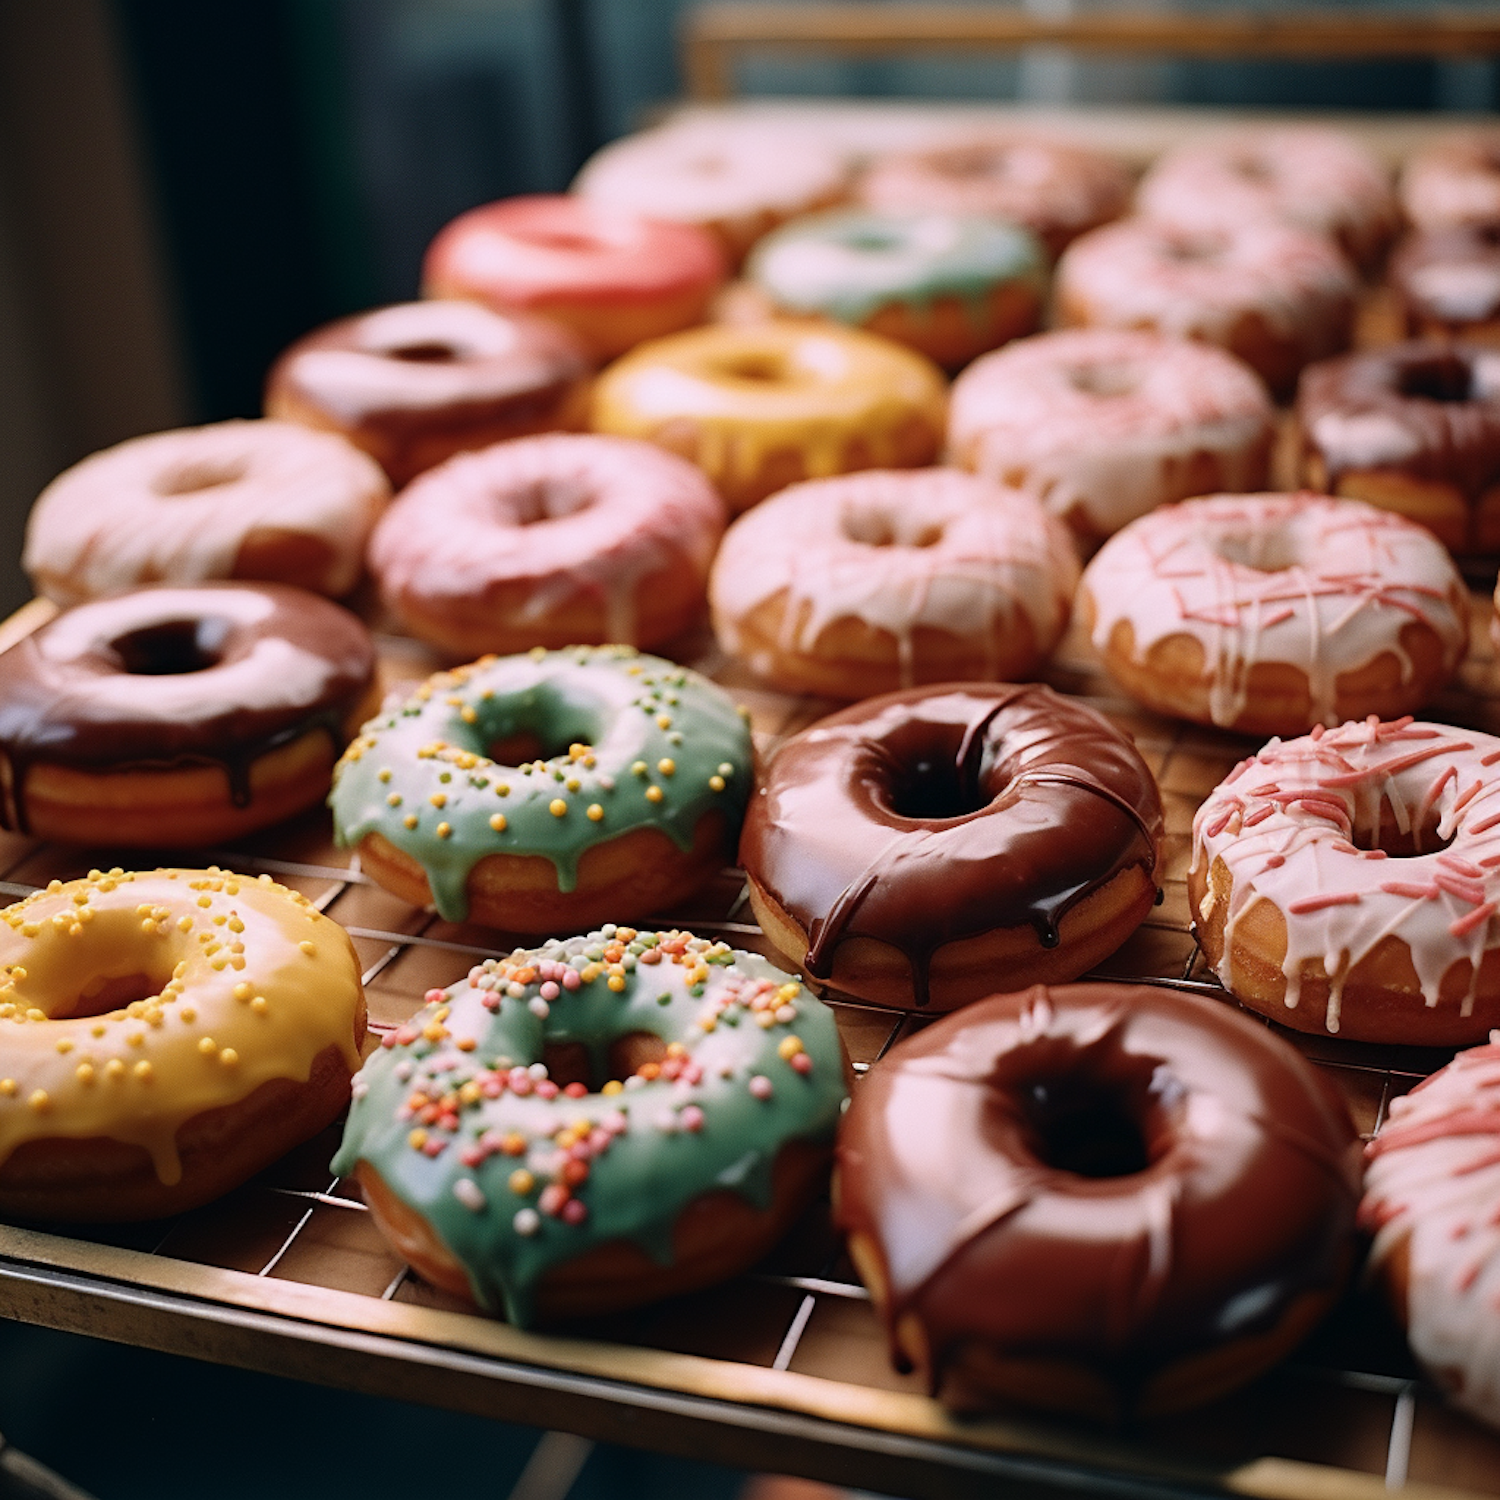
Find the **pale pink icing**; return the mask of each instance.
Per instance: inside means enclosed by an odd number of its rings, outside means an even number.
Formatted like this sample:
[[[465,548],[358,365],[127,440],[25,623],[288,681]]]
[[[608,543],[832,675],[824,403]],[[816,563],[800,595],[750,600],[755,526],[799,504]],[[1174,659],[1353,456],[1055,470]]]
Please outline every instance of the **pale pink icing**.
[[[1403,171],[1399,187],[1402,207],[1418,229],[1429,230],[1459,225],[1480,225],[1500,221],[1500,130],[1468,130],[1453,133],[1412,155]]]
[[[1387,1123],[1370,1149],[1361,1219],[1375,1234],[1370,1263],[1378,1268],[1403,1241],[1408,1245],[1407,1322],[1412,1351],[1458,1405],[1491,1424],[1500,1424],[1500,1033],[1491,1033],[1490,1044],[1464,1052],[1410,1093],[1392,1100]]]
[[[1234,356],[1210,346],[1133,329],[1071,329],[1020,340],[975,361],[955,380],[950,399],[948,442],[950,459],[990,478],[1019,484],[1037,496],[1052,514],[1082,522],[1082,529],[1104,537],[1163,502],[1186,498],[1180,477],[1196,454],[1211,455],[1224,488],[1253,489],[1264,482],[1275,411],[1258,376]]]
[[[1139,213],[1194,231],[1232,230],[1252,218],[1270,216],[1332,237],[1363,261],[1375,253],[1396,227],[1395,203],[1385,168],[1357,140],[1335,129],[1312,124],[1246,128],[1187,143],[1163,154],[1141,182],[1136,200]]]
[[[351,590],[362,572],[365,542],[391,490],[376,462],[339,436],[279,420],[227,421],[136,438],[87,457],[52,481],[36,501],[28,522],[23,564],[39,591],[67,605],[151,582],[191,583],[232,577],[240,548],[253,531],[280,531],[317,538],[332,554],[325,591],[336,596]]]
[[[912,639],[920,626],[966,638],[977,635],[989,646],[997,626],[1024,615],[1040,651],[1049,652],[1066,626],[1079,569],[1068,533],[1028,495],[955,470],[933,470],[873,471],[794,485],[737,519],[727,534],[711,576],[710,595],[716,629],[727,650],[743,654],[737,622],[767,600],[784,593],[782,649],[812,653],[824,628],[846,617],[891,634],[897,641],[903,686],[914,681]],[[766,674],[768,664],[750,659],[751,668]]]
[[[370,565],[387,599],[397,606],[406,595],[441,609],[444,600],[474,608],[506,587],[524,586],[531,591],[520,624],[570,606],[573,601],[605,600],[609,641],[636,644],[635,592],[642,579],[671,565],[703,578],[725,524],[722,503],[698,468],[651,444],[629,438],[581,434],[548,434],[514,440],[450,460],[413,481],[387,512],[370,543]]]
[[[1138,654],[1171,636],[1187,635],[1199,642],[1210,677],[1209,709],[1214,723],[1233,726],[1247,705],[1250,668],[1261,662],[1285,663],[1307,674],[1314,720],[1336,724],[1337,677],[1366,666],[1383,652],[1394,653],[1408,678],[1411,666],[1400,641],[1402,628],[1413,619],[1425,623],[1444,645],[1446,670],[1455,670],[1467,646],[1467,593],[1448,552],[1423,527],[1363,502],[1312,495],[1217,495],[1164,508],[1136,520],[1104,545],[1083,575],[1094,605],[1093,643],[1104,650],[1117,623],[1129,622]]]
[[[1225,987],[1234,992],[1233,939],[1238,921],[1260,901],[1269,901],[1283,914],[1287,936],[1285,1004],[1293,1010],[1300,1001],[1304,965],[1312,964],[1329,978],[1327,1030],[1338,1031],[1343,988],[1349,971],[1390,935],[1407,944],[1426,1006],[1436,1006],[1444,976],[1455,963],[1469,961],[1469,985],[1461,1014],[1471,1014],[1481,960],[1500,940],[1494,922],[1500,895],[1500,738],[1407,719],[1356,721],[1287,742],[1273,739],[1258,755],[1239,764],[1202,805],[1194,819],[1192,870],[1204,873],[1220,859],[1231,880],[1223,953],[1216,970]],[[1389,858],[1377,847],[1383,813],[1398,831],[1435,846],[1428,852]],[[1213,887],[1199,919],[1209,918]]]
[[[1269,219],[1252,219],[1230,228],[1200,234],[1141,218],[1132,218],[1096,229],[1076,240],[1063,255],[1057,268],[1057,294],[1063,307],[1087,307],[1089,322],[1103,326],[1152,328],[1164,333],[1227,346],[1241,318],[1257,314],[1276,335],[1295,342],[1307,360],[1336,352],[1344,343],[1358,286],[1353,269],[1339,250],[1326,237]]]

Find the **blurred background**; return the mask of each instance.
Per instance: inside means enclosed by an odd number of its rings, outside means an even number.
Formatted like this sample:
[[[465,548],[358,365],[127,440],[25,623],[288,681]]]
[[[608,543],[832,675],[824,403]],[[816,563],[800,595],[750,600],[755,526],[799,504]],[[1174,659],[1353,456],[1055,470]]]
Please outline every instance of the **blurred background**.
[[[143,431],[258,412],[262,377],[271,358],[295,336],[334,316],[415,295],[420,254],[433,232],[461,209],[512,193],[562,189],[595,147],[656,117],[683,94],[677,37],[686,0],[0,0],[0,528],[0,614],[28,594],[16,562],[25,512],[54,473],[90,451]],[[0,1429],[102,1496],[252,1495],[361,1487],[374,1496],[432,1483],[432,1453],[460,1484],[479,1460],[488,1492],[531,1500],[642,1495],[741,1495],[744,1476],[678,1461],[556,1442],[539,1468],[535,1432],[331,1393],[30,1329],[0,1326]],[[1038,48],[1018,56],[747,59],[737,81],[750,94],[1095,104],[1154,103],[1473,113],[1495,108],[1498,78],[1492,57],[1305,63],[1075,57]],[[412,1434],[411,1461],[352,1457],[384,1428]],[[1145,2],[1156,10],[1293,12],[1298,5]],[[1107,0],[1023,0],[1040,16],[1111,7]],[[1420,0],[1379,5],[1319,0],[1321,10],[1420,12]],[[82,1406],[92,1437],[80,1446],[75,1425]]]

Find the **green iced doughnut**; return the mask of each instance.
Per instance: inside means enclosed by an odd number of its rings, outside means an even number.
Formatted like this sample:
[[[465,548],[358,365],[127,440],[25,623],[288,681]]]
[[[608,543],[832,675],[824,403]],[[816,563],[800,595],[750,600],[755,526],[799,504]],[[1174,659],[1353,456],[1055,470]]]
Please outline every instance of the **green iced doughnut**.
[[[338,842],[358,849],[364,871],[416,905],[433,904],[444,919],[476,921],[518,932],[576,931],[608,916],[641,917],[689,893],[732,859],[752,779],[751,742],[745,716],[721,689],[688,669],[624,646],[600,646],[485,659],[429,678],[406,703],[366,723],[337,766],[330,800]],[[541,758],[506,766],[492,757],[523,739]]]
[[[426,1278],[520,1324],[632,1305],[727,1278],[760,1258],[816,1192],[847,1095],[843,1053],[832,1011],[769,961],[683,932],[642,932],[608,923],[597,932],[487,961],[449,989],[429,991],[424,1009],[386,1039],[353,1082],[354,1101],[333,1171],[357,1176],[382,1232]]]

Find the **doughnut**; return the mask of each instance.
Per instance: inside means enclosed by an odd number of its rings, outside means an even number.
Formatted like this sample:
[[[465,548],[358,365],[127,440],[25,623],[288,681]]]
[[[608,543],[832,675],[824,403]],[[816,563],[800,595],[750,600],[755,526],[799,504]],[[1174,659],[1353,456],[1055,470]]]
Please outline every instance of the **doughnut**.
[[[1151,1417],[1211,1401],[1258,1375],[1290,1350],[1333,1303],[1349,1276],[1359,1184],[1358,1141],[1346,1107],[1317,1070],[1271,1031],[1215,1001],[1146,985],[1083,984],[995,996],[921,1030],[873,1066],[856,1092],[839,1134],[835,1215],[882,1321],[898,1369],[919,1371],[931,1391],[958,1408],[1011,1401],[1114,1421]]]
[[[65,606],[154,582],[189,584],[218,579],[287,583],[336,597],[349,593],[361,576],[366,539],[391,491],[379,465],[341,438],[288,422],[237,420],[134,438],[86,458],[54,479],[39,495],[28,518],[22,564],[38,592]]]
[[[1452,132],[1414,152],[1407,160],[1399,181],[1400,204],[1411,222],[1421,230],[1500,223],[1500,130],[1472,128]]]
[[[698,463],[736,513],[796,481],[873,468],[916,468],[936,460],[945,416],[946,382],[928,359],[877,335],[812,321],[785,321],[753,326],[718,326],[694,330],[642,346],[604,372],[595,388],[591,424],[596,431],[647,439]]]
[[[563,195],[533,195],[502,200],[465,212],[440,231],[426,251],[421,275],[425,297],[477,301],[498,312],[541,314],[572,329],[599,360],[612,359],[640,342],[700,323],[727,269],[715,238],[691,226],[644,219],[632,205],[610,207]]]
[[[1137,217],[1092,231],[1074,243],[1058,263],[1055,286],[1059,322],[1064,325],[1148,328],[1167,335],[1192,338],[1227,349],[1250,365],[1278,395],[1289,394],[1303,365],[1349,347],[1359,285],[1349,262],[1326,237],[1272,219],[1252,219],[1214,231],[1191,231]]]
[[[610,923],[591,933],[482,962],[457,984],[427,992],[425,1007],[386,1039],[355,1080],[353,1105],[333,1171],[356,1176],[377,1224],[398,1251],[427,1280],[521,1326],[633,1306],[724,1280],[756,1262],[787,1230],[823,1181],[846,1090],[843,1052],[831,1010],[765,959],[680,931],[642,931]]]
[[[348,935],[297,891],[216,868],[126,872],[117,868],[48,888],[0,911],[0,1213],[7,1218],[94,1223],[158,1218],[187,1210],[228,1192],[336,1120],[348,1102],[366,1030],[359,962]]]
[[[457,657],[592,641],[656,645],[692,626],[701,614],[710,563],[726,523],[723,504],[702,474],[690,464],[643,441],[587,434],[556,434],[520,439],[452,459],[413,482],[387,512],[372,538],[368,562],[386,602],[414,634]]]
[[[1377,1138],[1368,1145],[1361,1225],[1374,1236],[1369,1263],[1384,1283],[1420,1364],[1454,1404],[1492,1425],[1500,1427],[1500,1230],[1495,1211],[1500,1199],[1500,1039],[1492,1034],[1489,1044],[1459,1053],[1448,1065],[1390,1103],[1388,1117]]]
[[[1467,587],[1444,548],[1424,529],[1369,504],[1306,494],[1215,495],[1164,508],[1133,522],[1104,545],[1085,571],[1078,608],[1109,673],[1131,696],[1158,712],[1255,735],[1292,734],[1373,714],[1393,717],[1428,703],[1456,672],[1467,649],[1470,607]]]
[[[391,306],[325,326],[297,341],[279,357],[267,380],[266,416],[338,433],[375,458],[396,488],[456,453],[539,432],[582,427],[591,368],[587,350],[572,332],[544,318],[491,311],[473,302],[430,301]]]
[[[1500,343],[1500,225],[1458,226],[1412,234],[1399,244],[1388,267],[1388,280],[1403,307],[1407,331],[1412,337],[1436,340],[1463,339],[1493,347]]]
[[[1296,403],[1304,480],[1317,489],[1362,499],[1422,523],[1454,552],[1500,551],[1500,356],[1476,346],[1433,342],[1407,343],[1361,352],[1315,365],[1304,373]]]
[[[867,1001],[903,1009],[950,1010],[992,992],[999,973],[1011,984],[1073,979],[1120,947],[1157,900],[1163,823],[1157,785],[1128,738],[1092,709],[1039,685],[941,685],[877,698],[821,720],[780,748],[749,807],[739,850],[756,916],[772,945],[803,973]]]
[[[447,921],[471,920],[521,934],[580,929],[612,906],[625,915],[649,913],[689,894],[731,860],[752,777],[751,743],[745,716],[715,684],[682,667],[619,645],[483,660],[430,678],[410,699],[367,723],[339,763],[330,800],[338,843],[358,849],[363,871],[414,905],[432,904]]]
[[[822,316],[890,338],[950,369],[1039,326],[1048,268],[1041,245],[1029,231],[1003,221],[975,215],[845,210],[799,219],[769,234],[752,252],[745,274],[782,315]]]
[[[916,149],[878,156],[862,175],[857,196],[862,203],[881,210],[937,212],[986,215],[1028,227],[1039,236],[1054,259],[1077,235],[1119,216],[1129,205],[1131,177],[1123,162],[1105,153],[1039,137],[982,132],[963,135]]]
[[[1136,212],[1193,233],[1231,232],[1254,218],[1274,218],[1332,238],[1357,265],[1372,267],[1397,230],[1398,212],[1388,173],[1380,161],[1347,132],[1325,126],[1304,124],[1242,128],[1187,142],[1165,152],[1144,176],[1136,195]]]
[[[336,756],[377,702],[374,651],[368,630],[353,614],[330,602],[290,587],[221,584],[142,589],[71,608],[0,654],[0,826],[44,839],[155,848],[203,847],[239,837],[317,805],[327,793]]]
[[[757,675],[788,692],[861,699],[920,683],[976,679],[1012,680],[1030,675],[1053,649],[1066,627],[1078,578],[1078,563],[1066,529],[1029,496],[950,469],[869,472],[794,485],[734,521],[716,560],[709,587],[715,629],[724,650],[745,660]]]
[[[603,147],[583,166],[572,187],[589,204],[697,227],[714,234],[735,266],[758,239],[784,221],[840,201],[845,195],[849,171],[845,153],[834,144],[812,140],[804,129],[761,122],[749,125],[673,125],[631,135]]]
[[[947,444],[949,462],[1003,484],[1029,490],[1087,544],[1096,543],[1160,504],[1210,492],[1256,490],[1266,483],[1275,429],[1275,411],[1258,376],[1235,357],[1217,348],[1140,329],[1065,329],[1022,340],[978,360],[956,379],[951,396]]]
[[[1338,1033],[1353,1040],[1455,1047],[1483,1040],[1500,1021],[1500,933],[1492,923],[1500,894],[1500,738],[1406,718],[1384,722],[1372,718],[1285,742],[1275,740],[1232,772],[1204,802],[1194,820],[1189,896],[1203,952],[1226,988],[1242,1003],[1300,1031]]]

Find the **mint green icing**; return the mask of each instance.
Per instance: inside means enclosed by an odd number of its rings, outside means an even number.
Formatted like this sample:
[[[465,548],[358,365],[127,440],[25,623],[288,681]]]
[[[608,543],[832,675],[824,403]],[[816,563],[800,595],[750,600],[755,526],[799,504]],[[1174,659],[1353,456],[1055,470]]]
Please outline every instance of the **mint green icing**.
[[[429,991],[424,1009],[386,1039],[357,1076],[344,1139],[331,1168],[341,1176],[366,1161],[400,1201],[423,1217],[466,1270],[477,1303],[525,1327],[535,1321],[537,1284],[549,1269],[621,1237],[670,1266],[674,1221],[691,1200],[714,1188],[729,1188],[762,1209],[771,1201],[771,1168],[782,1145],[791,1140],[831,1143],[846,1097],[843,1054],[832,1011],[768,960],[684,933],[648,933],[608,925],[587,937],[558,940],[477,966],[447,991]],[[557,1091],[543,1060],[548,1045],[582,1043],[604,1090],[573,1097]],[[652,1033],[681,1054],[606,1085],[610,1044],[636,1033]]]
[[[575,889],[579,859],[587,848],[642,827],[658,828],[687,851],[700,817],[717,807],[737,829],[752,787],[751,740],[744,716],[722,689],[688,669],[624,646],[598,646],[487,659],[434,676],[402,705],[369,721],[338,763],[330,799],[337,841],[349,847],[375,831],[423,865],[439,915],[458,922],[468,916],[468,874],[479,860],[492,853],[544,856],[554,864],[561,893]],[[488,756],[492,745],[522,733],[562,752],[521,766],[499,765]]]
[[[1042,245],[1029,230],[999,219],[975,215],[837,210],[794,220],[759,241],[749,260],[746,275],[782,307],[798,312],[821,314],[852,325],[862,323],[891,302],[927,309],[939,297],[954,296],[976,309],[1000,283],[1019,283],[1043,290],[1047,263]]]

